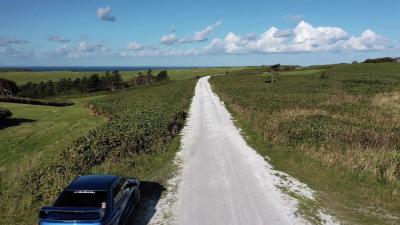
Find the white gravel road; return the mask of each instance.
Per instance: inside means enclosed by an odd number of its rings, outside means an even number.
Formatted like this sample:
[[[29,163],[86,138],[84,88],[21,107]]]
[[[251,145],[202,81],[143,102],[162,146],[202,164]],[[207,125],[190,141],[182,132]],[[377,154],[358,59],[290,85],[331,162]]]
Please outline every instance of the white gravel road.
[[[182,136],[182,147],[179,157],[181,164],[181,173],[173,179],[173,190],[159,202],[156,214],[150,224],[206,225],[220,225],[224,224],[237,225],[307,224],[308,222],[299,215],[296,200],[281,192],[280,187],[307,198],[313,199],[313,191],[295,179],[282,172],[274,170],[268,162],[254,150],[248,146],[238,130],[234,125],[231,116],[217,96],[213,93],[208,81],[209,77],[204,77],[198,81],[187,124]],[[322,217],[327,217],[324,222],[329,223],[332,218],[322,213]]]

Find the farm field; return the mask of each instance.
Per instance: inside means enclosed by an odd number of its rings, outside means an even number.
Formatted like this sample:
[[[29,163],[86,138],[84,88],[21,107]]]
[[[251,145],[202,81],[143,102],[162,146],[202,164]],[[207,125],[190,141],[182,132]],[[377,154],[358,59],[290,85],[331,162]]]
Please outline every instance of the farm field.
[[[27,72],[0,72],[0,78],[4,78],[15,82],[20,85],[30,82],[35,83],[45,82],[49,80],[56,81],[64,78],[68,79],[69,78],[73,79],[80,78],[86,76],[87,77],[96,72],[75,72],[68,71],[34,72]],[[168,70],[169,75],[172,80],[176,80],[189,79],[198,76],[203,76],[213,74],[223,73],[226,71],[233,71],[241,69],[240,67],[217,67],[215,68],[204,68],[182,69],[178,69]],[[142,70],[138,71],[120,71],[121,77],[126,81],[137,75],[140,72],[144,74],[148,71]],[[154,70],[153,73],[156,74],[160,71],[158,70]],[[106,72],[98,72],[96,73],[103,74]]]
[[[76,104],[66,107],[56,107],[32,105],[8,103],[0,103],[0,106],[8,109],[12,111],[13,115],[10,119],[0,122],[0,138],[2,145],[2,150],[0,153],[0,166],[2,166],[20,161],[24,157],[30,157],[35,154],[42,154],[48,156],[55,154],[65,147],[75,138],[86,133],[91,129],[105,122],[105,118],[95,117],[90,115],[90,111],[82,106],[88,99],[83,98],[70,100]]]
[[[58,192],[77,175],[89,173],[109,173],[135,177],[153,182],[162,183],[173,169],[171,162],[179,146],[178,132],[183,125],[193,92],[195,81],[191,80],[184,81],[172,81],[161,84],[139,88],[122,90],[114,93],[98,93],[91,95],[74,96],[75,106],[55,108],[50,107],[42,108],[27,105],[1,104],[13,112],[13,117],[27,122],[1,129],[1,142],[7,139],[7,152],[3,154],[7,157],[7,163],[2,161],[0,184],[0,201],[5,203],[0,208],[3,213],[0,224],[33,224],[36,219],[38,208],[53,201]],[[54,116],[51,120],[43,121],[49,114]],[[27,144],[34,145],[34,148],[25,149]],[[90,110],[82,107],[84,103],[89,105]],[[32,143],[24,143],[25,139]],[[12,159],[16,163],[9,163]],[[14,204],[16,200],[21,204]],[[64,136],[63,130],[67,131]]]
[[[262,154],[268,156],[276,167],[296,177],[321,193],[318,199],[324,207],[332,210],[340,220],[352,224],[395,224],[399,222],[400,198],[398,194],[400,190],[400,154],[398,150],[400,145],[399,116],[400,64],[388,63],[375,64],[337,65],[324,69],[284,73],[276,75],[274,84],[265,83],[270,74],[242,74],[213,77],[211,81],[213,88],[231,111],[248,138],[249,143]]]

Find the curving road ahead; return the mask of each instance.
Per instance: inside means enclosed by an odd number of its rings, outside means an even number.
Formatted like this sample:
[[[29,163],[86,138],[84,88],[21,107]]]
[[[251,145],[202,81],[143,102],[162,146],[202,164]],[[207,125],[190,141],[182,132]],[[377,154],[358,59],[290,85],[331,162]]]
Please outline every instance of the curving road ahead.
[[[204,77],[198,81],[187,125],[182,138],[182,172],[177,197],[177,203],[175,213],[176,223],[180,225],[214,225],[227,224],[231,225],[298,224],[304,222],[297,214],[296,202],[284,195],[276,188],[277,178],[273,173],[275,172],[265,160],[246,144],[239,131],[234,125],[229,113],[219,99],[213,92],[208,81],[209,77]]]

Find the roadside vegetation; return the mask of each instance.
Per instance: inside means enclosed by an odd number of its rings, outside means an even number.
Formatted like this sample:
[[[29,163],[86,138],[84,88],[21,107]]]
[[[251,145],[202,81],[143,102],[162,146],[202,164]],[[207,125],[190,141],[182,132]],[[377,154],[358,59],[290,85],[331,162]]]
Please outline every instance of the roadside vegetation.
[[[184,123],[196,80],[189,80],[164,82],[138,88],[121,90],[117,92],[104,95],[96,95],[78,101],[98,117],[93,119],[102,121],[94,128],[85,132],[75,132],[79,136],[67,141],[67,145],[52,146],[57,140],[40,137],[41,143],[35,143],[38,148],[48,145],[48,150],[43,150],[42,154],[33,154],[30,158],[17,160],[19,162],[12,165],[2,165],[0,185],[1,191],[0,202],[5,203],[0,206],[3,216],[0,220],[0,224],[33,224],[36,218],[38,210],[41,206],[51,203],[60,191],[77,175],[92,173],[110,173],[128,176],[133,176],[143,179],[164,179],[171,167],[171,162],[179,145],[178,133]],[[20,112],[15,107],[23,106],[21,105],[1,103],[16,112]],[[3,129],[10,134],[17,131],[23,132],[19,124],[14,132],[9,128]],[[65,121],[60,120],[60,125],[68,121],[76,125],[73,118],[64,118]],[[0,137],[1,141],[9,139],[19,143],[17,139],[10,137]],[[63,108],[56,108],[61,110],[76,107],[84,111],[81,107],[76,105]],[[12,152],[15,148],[10,143],[8,151]],[[55,137],[63,138],[53,132]],[[27,122],[21,125],[35,124]],[[27,137],[22,133],[19,137]],[[47,129],[42,129],[44,135]],[[23,149],[18,154],[24,154]],[[31,106],[32,108],[39,107],[44,106]],[[55,109],[49,106],[49,110]]]
[[[268,155],[275,166],[288,172],[322,193],[320,197],[323,205],[334,210],[338,218],[350,224],[394,224],[399,223],[400,201],[400,119],[399,114],[400,64],[392,63],[375,63],[373,64],[335,65],[325,68],[298,69],[286,72],[274,72],[274,83],[268,82],[272,74],[248,74],[244,73],[213,77],[211,81],[214,89],[237,118],[239,124],[245,131],[254,147],[264,155]]]

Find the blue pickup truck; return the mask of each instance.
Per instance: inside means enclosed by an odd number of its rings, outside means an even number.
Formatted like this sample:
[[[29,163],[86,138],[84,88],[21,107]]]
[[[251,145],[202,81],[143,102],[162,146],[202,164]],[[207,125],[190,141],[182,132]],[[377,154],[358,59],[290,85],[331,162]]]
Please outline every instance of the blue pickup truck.
[[[70,184],[63,191],[51,207],[44,207],[40,210],[39,217],[40,218],[39,225],[125,225],[136,206],[140,200],[139,181],[135,179],[130,179],[122,177],[109,175],[87,175],[78,177]]]

